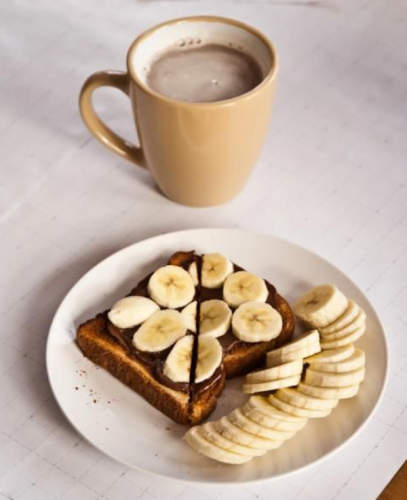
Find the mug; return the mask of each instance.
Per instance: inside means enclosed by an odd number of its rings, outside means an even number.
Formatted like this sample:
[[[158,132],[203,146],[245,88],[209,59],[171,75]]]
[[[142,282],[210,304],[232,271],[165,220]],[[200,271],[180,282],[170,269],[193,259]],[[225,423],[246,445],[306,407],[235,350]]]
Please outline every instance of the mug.
[[[246,182],[260,154],[265,138],[271,114],[278,64],[276,52],[272,44],[266,36],[257,30],[241,22],[227,18],[207,16],[199,16],[172,20],[150,29],[134,41],[127,54],[127,72],[109,71],[98,72],[89,77],[83,86],[80,95],[80,109],[83,120],[95,137],[120,156],[150,171],[162,192],[169,198],[181,204],[198,207],[211,206],[227,202],[237,195]],[[263,81],[249,92],[227,100],[214,102],[185,102],[166,97],[151,89],[147,84],[147,75],[151,62],[162,52],[183,43],[193,44],[196,39],[202,44],[206,42],[223,44],[239,48],[253,57],[259,65],[263,74]],[[109,86],[119,89],[129,96],[132,105],[140,146],[138,147],[119,136],[104,124],[97,115],[92,104],[92,92],[102,86]]]

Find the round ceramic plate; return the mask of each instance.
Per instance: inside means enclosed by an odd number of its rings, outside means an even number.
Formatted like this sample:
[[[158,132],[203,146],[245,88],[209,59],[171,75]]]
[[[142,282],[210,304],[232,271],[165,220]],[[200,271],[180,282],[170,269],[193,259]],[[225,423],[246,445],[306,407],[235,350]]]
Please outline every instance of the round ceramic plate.
[[[152,238],[125,248],[100,263],[87,273],[70,291],[56,313],[49,334],[47,348],[47,365],[50,382],[56,399],[68,419],[85,438],[104,453],[131,467],[158,475],[185,481],[224,485],[269,480],[294,473],[321,461],[350,441],[371,416],[383,393],[387,370],[387,351],[384,331],[376,312],[362,291],[341,271],[318,255],[289,242],[269,236],[237,230],[204,229],[183,231]],[[200,253],[217,251],[224,254],[246,269],[267,279],[275,285],[280,293],[291,303],[312,286],[324,283],[334,283],[348,296],[354,298],[367,313],[367,332],[357,344],[366,351],[367,375],[357,397],[341,402],[328,418],[313,420],[280,448],[241,466],[223,465],[203,457],[192,450],[182,438],[187,428],[174,423],[109,374],[84,358],[75,342],[76,330],[80,323],[109,308],[114,301],[126,295],[140,279],[159,266],[165,264],[170,255],[177,250],[194,250]],[[216,419],[242,404],[247,398],[240,390],[242,379],[227,381],[227,386],[211,419]]]

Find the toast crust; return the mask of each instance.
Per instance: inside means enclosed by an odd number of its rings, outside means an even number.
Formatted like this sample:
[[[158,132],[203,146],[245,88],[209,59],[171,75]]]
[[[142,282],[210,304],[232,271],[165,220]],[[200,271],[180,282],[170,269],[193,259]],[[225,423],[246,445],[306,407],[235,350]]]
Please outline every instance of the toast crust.
[[[189,424],[196,425],[214,411],[219,396],[223,391],[225,383],[224,372],[221,378],[204,390],[195,395],[192,401],[189,401],[189,393],[175,390],[159,382],[155,377],[152,370],[148,366],[129,356],[127,352],[115,338],[109,334],[107,327],[107,317],[103,313],[79,326],[77,333],[77,342],[83,354],[92,361],[106,370],[123,383],[139,394],[153,406],[177,423],[185,425]]]

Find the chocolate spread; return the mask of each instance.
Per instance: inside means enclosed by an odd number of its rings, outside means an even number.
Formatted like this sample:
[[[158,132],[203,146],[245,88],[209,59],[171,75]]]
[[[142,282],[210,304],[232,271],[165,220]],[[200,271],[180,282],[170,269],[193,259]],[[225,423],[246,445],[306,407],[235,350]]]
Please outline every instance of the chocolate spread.
[[[108,331],[123,347],[132,358],[142,363],[152,370],[156,378],[163,384],[172,389],[182,392],[189,392],[190,400],[199,395],[199,393],[206,390],[213,384],[217,383],[222,376],[222,370],[221,365],[216,369],[212,376],[200,383],[195,383],[195,369],[197,360],[198,340],[198,334],[188,331],[187,334],[193,334],[195,339],[192,353],[191,368],[191,378],[189,383],[183,382],[175,382],[166,376],[163,371],[164,362],[172,348],[172,346],[162,351],[156,352],[148,352],[137,349],[134,345],[132,340],[139,326],[126,329],[121,329],[117,327],[107,319]],[[222,288],[216,289],[210,289],[201,286],[201,257],[196,256],[194,252],[182,253],[179,254],[184,258],[182,267],[187,270],[192,261],[196,261],[198,270],[199,283],[196,289],[194,300],[198,300],[197,315],[197,333],[198,329],[199,307],[200,303],[207,300],[216,299],[223,300],[223,295]],[[234,336],[231,327],[226,334],[218,338],[224,352],[230,351],[237,345],[241,346],[247,344]],[[152,273],[150,273],[147,277],[140,281],[136,287],[131,291],[130,295],[148,297],[148,283]],[[275,287],[266,281],[269,294],[266,302],[275,308],[276,305],[276,291]],[[243,270],[240,266],[234,265],[234,272]],[[189,256],[190,260],[185,263],[185,255]],[[170,261],[169,264],[180,265],[175,262]]]

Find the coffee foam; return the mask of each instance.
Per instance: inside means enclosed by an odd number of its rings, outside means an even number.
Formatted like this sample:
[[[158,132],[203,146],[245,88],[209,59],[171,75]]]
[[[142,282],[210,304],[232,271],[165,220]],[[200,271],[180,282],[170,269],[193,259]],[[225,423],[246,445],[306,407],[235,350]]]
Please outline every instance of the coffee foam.
[[[140,41],[131,53],[129,62],[138,79],[143,83],[147,85],[147,76],[151,68],[152,63],[165,51],[181,47],[196,47],[209,44],[220,44],[243,51],[256,60],[264,76],[268,74],[274,64],[268,45],[260,38],[253,33],[235,25],[224,22],[201,20],[187,20],[165,25],[154,30]]]
[[[195,42],[192,38],[190,42],[184,41],[178,43],[178,47],[164,52],[153,63],[147,77],[147,83],[150,88],[163,95],[178,100],[190,102],[217,102],[233,98],[248,92],[258,85],[263,79],[263,75],[256,61],[245,53],[242,49],[238,50],[230,47],[218,44],[201,44],[200,39]]]

